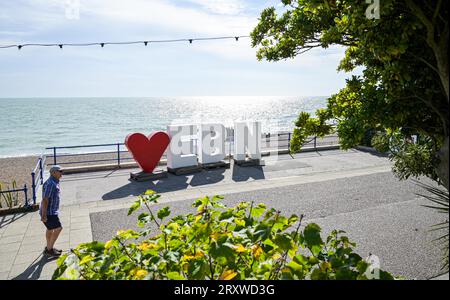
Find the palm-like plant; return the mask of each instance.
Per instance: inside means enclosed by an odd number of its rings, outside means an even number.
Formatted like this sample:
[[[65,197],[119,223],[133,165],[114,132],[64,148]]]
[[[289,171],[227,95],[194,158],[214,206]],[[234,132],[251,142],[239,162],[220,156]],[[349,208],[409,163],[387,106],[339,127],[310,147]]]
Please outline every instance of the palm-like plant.
[[[449,193],[447,190],[436,187],[429,184],[425,184],[418,181],[414,181],[417,184],[429,193],[428,195],[421,194],[417,194],[432,202],[434,204],[426,205],[422,205],[422,206],[436,210],[440,213],[445,213],[448,217],[449,211]],[[442,270],[448,271],[449,267],[449,223],[448,218],[446,221],[438,224],[433,225],[431,231],[438,231],[443,233],[440,236],[432,241],[437,242],[443,246],[442,250],[444,251],[443,264]]]
[[[4,193],[0,194],[0,208],[2,208],[2,207],[1,203],[2,197],[5,202],[8,208],[12,208],[18,205],[19,199],[19,193],[17,192],[6,192],[8,193]],[[12,190],[16,190],[17,189],[17,185],[15,179],[12,183]],[[0,193],[3,189],[1,182],[0,184]],[[6,191],[10,190],[9,186],[6,186]]]

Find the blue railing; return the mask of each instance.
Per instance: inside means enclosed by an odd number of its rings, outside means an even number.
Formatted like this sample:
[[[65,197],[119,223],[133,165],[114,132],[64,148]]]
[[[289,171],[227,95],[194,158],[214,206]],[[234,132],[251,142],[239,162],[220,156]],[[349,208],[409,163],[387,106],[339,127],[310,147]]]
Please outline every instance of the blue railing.
[[[126,150],[120,150],[124,143],[112,143],[110,144],[82,145],[51,147],[47,147],[46,150],[51,150],[51,154],[44,154],[40,156],[36,165],[31,174],[32,180],[32,196],[33,204],[36,204],[38,186],[43,184],[44,178],[44,173],[47,156],[53,157],[52,165],[64,165],[88,163],[103,162],[115,162],[119,168],[122,162],[128,160],[133,160],[133,157],[123,157],[121,154],[129,152]],[[281,132],[277,133],[268,133],[262,134],[262,139],[265,144],[272,141],[274,137],[278,143],[278,149],[285,149],[289,151],[291,142],[292,132]],[[70,149],[97,148],[100,147],[112,147],[115,151],[105,151],[82,153],[58,154],[58,150]],[[81,160],[66,162],[58,162],[58,158],[79,157],[97,155],[103,155],[106,154],[115,154],[113,158],[107,159]],[[312,137],[309,141],[305,143],[306,148],[318,149],[317,137]],[[0,193],[5,193],[19,191],[25,191],[26,206],[28,206],[27,187],[25,184],[23,189],[4,191]],[[229,135],[226,140],[229,146],[229,155],[232,156],[232,139],[233,135]],[[323,142],[321,144],[322,146],[328,144],[333,145],[337,143],[333,141],[329,143]],[[263,148],[270,149],[263,144]],[[328,137],[337,138],[337,136],[328,136]],[[312,147],[308,146],[312,143]]]
[[[41,155],[39,158],[37,163],[35,167],[31,173],[32,181],[31,179],[32,187],[32,198],[34,206],[36,204],[37,194],[37,188],[38,186],[43,184],[44,178],[44,173],[46,157],[45,155]]]
[[[83,163],[106,162],[117,162],[117,165],[120,167],[121,162],[127,160],[131,160],[134,158],[121,157],[121,153],[129,153],[125,150],[121,150],[121,146],[124,146],[124,143],[115,143],[111,144],[107,144],[85,145],[65,146],[57,147],[48,147],[44,149],[48,150],[52,150],[53,163],[55,165],[60,164],[58,165],[78,164]],[[97,147],[114,147],[115,151],[90,152],[86,153],[70,154],[57,154],[58,150],[65,149],[93,148]],[[75,157],[91,155],[102,155],[105,154],[116,154],[115,158],[109,159],[104,159],[86,160],[67,162],[58,162],[57,158],[71,157]]]
[[[130,152],[121,149],[124,145],[124,143],[112,143],[110,144],[81,145],[52,147],[47,147],[46,150],[50,150],[49,156],[53,158],[52,164],[57,165],[73,165],[87,163],[112,162],[116,163],[119,168],[121,166],[121,162],[134,159],[131,157],[124,157],[122,154]],[[278,133],[266,133],[262,134],[262,149],[270,149],[270,146],[265,146],[274,140],[278,142],[278,149],[282,149],[289,150],[292,136],[292,132],[280,132]],[[59,150],[91,148],[98,148],[100,147],[105,148],[110,147],[113,149],[104,151],[81,153],[58,154]],[[80,160],[65,162],[57,159],[74,157],[81,158],[84,156],[104,155],[106,154],[114,154],[112,158],[93,159],[85,160]],[[311,139],[304,144],[305,148],[313,149],[317,149],[317,137],[311,137]],[[232,134],[226,138],[226,143],[228,143],[228,155],[232,156],[232,150],[233,136]],[[326,142],[321,142],[321,146],[327,144]],[[196,149],[196,143],[194,143],[194,154]],[[328,136],[333,138],[338,136]],[[335,142],[331,142],[330,144],[335,144]],[[41,172],[42,168],[40,168]]]
[[[0,202],[1,200],[1,195],[4,194],[15,193],[20,192],[24,192],[25,207],[27,207],[29,206],[28,199],[28,189],[26,184],[23,185],[25,186],[21,189],[14,189],[10,190],[0,191]]]
[[[49,156],[53,157],[53,165],[64,165],[101,162],[116,162],[118,167],[120,167],[122,161],[129,160],[133,160],[133,157],[124,157],[120,155],[124,153],[128,153],[128,150],[121,150],[121,147],[125,145],[124,143],[113,143],[109,144],[82,145],[49,147],[44,149],[50,150]],[[58,150],[76,149],[89,148],[98,148],[100,147],[104,148],[107,147],[114,147],[114,151],[91,152],[83,153],[58,154]],[[68,162],[64,162],[58,161],[58,158],[77,157],[97,155],[103,155],[106,154],[115,154],[114,158],[106,159],[84,160],[80,160]],[[263,134],[263,139],[269,139],[269,141],[271,137],[277,136],[280,142],[287,141],[287,148],[289,148],[291,136],[291,132],[281,132],[283,133],[271,134]],[[230,148],[229,154],[231,155],[231,142],[230,137],[226,137]],[[279,138],[285,136],[288,138],[282,139]],[[196,146],[193,147],[196,149]]]

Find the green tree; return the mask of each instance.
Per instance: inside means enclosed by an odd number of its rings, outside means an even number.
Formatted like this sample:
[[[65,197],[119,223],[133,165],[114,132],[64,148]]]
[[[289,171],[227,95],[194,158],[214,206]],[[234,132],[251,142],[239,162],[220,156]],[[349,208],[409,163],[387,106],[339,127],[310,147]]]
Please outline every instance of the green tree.
[[[448,52],[448,1],[379,0],[380,18],[371,18],[371,9],[376,2],[369,4],[362,0],[281,0],[285,7],[281,13],[273,7],[265,9],[261,14],[258,24],[251,34],[253,47],[258,47],[257,58],[272,61],[290,58],[319,47],[326,48],[332,45],[346,46],[345,54],[337,69],[348,72],[358,67],[363,67],[362,74],[348,79],[345,87],[329,98],[327,108],[330,117],[339,122],[336,129],[344,149],[359,145],[368,130],[379,132],[374,141],[380,148],[389,149],[395,165],[394,172],[401,178],[420,175],[426,175],[441,183],[448,189],[448,158],[449,128],[448,107],[449,101]],[[413,135],[420,137],[418,143],[413,142]],[[427,161],[416,164],[425,157],[429,157]]]
[[[310,117],[310,114],[306,112],[301,112],[295,124],[296,128],[294,128],[293,135],[291,139],[290,146],[290,152],[296,152],[300,151],[301,147],[306,143],[308,138],[312,136],[319,137],[323,137],[328,134],[332,133],[333,129],[332,125],[328,124],[327,121],[330,118],[328,110],[323,109],[319,109],[316,113],[316,117]]]

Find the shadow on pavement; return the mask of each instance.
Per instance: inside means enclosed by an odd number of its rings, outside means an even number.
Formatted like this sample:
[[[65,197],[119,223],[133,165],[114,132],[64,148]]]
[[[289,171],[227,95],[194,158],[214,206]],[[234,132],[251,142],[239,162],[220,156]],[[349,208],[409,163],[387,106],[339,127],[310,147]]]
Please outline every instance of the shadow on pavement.
[[[232,180],[236,182],[240,182],[250,180],[248,179],[253,178],[255,180],[265,179],[265,177],[263,167],[259,166],[245,167],[240,167],[236,165],[233,166]]]
[[[206,170],[197,173],[185,175],[178,175],[168,174],[168,177],[159,180],[143,182],[139,182],[131,181],[127,184],[107,193],[102,196],[102,200],[110,200],[123,198],[131,196],[137,196],[143,194],[146,190],[151,189],[158,193],[170,192],[175,191],[184,190],[189,187],[198,187],[218,183],[225,180],[230,181],[240,182],[249,180],[251,178],[255,180],[260,179],[265,179],[264,172],[262,167],[244,167],[232,166],[232,171],[226,171],[230,169],[221,168]]]
[[[26,270],[22,273],[11,279],[14,280],[38,280],[41,276],[42,271],[44,266],[48,263],[53,261],[57,259],[58,258],[52,257],[48,257],[44,255],[42,253],[30,264],[32,265],[28,266]]]
[[[169,174],[167,178],[160,179],[156,181],[139,182],[131,181],[127,184],[103,195],[102,198],[104,200],[110,200],[132,196],[137,196],[143,194],[146,190],[150,189],[156,192],[160,193],[180,190],[188,188],[188,176],[182,175],[178,176],[174,176]]]
[[[189,186],[197,186],[217,183],[225,179],[225,175],[224,174],[226,170],[224,167],[220,169],[210,170],[205,170],[199,173],[184,175],[178,175],[168,174],[168,177],[154,181],[140,182],[131,181],[127,184],[103,195],[102,200],[109,200],[127,197],[130,196],[137,196],[143,194],[146,190],[151,189],[158,193],[171,192],[185,189]]]
[[[10,224],[19,219],[25,216],[31,212],[24,212],[20,213],[16,213],[11,215],[8,215],[0,216],[0,228],[4,227],[9,224]],[[33,213],[32,211],[31,213]]]

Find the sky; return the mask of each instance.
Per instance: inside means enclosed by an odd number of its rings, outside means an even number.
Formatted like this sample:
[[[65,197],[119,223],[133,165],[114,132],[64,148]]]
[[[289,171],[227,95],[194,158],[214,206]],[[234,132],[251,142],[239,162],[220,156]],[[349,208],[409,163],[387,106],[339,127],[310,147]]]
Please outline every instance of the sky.
[[[336,71],[337,66],[344,53],[344,48],[315,49],[293,59],[277,62],[257,61],[256,49],[252,48],[248,38],[239,40],[197,41],[193,43],[166,43],[145,45],[112,45],[89,47],[35,47],[0,49],[0,98],[17,97],[147,97],[170,96],[329,96],[342,88],[350,74]],[[170,39],[248,35],[257,24],[259,15],[264,8],[272,6],[282,9],[281,0],[68,0],[1,0],[0,5],[0,45],[27,43],[71,43]]]

